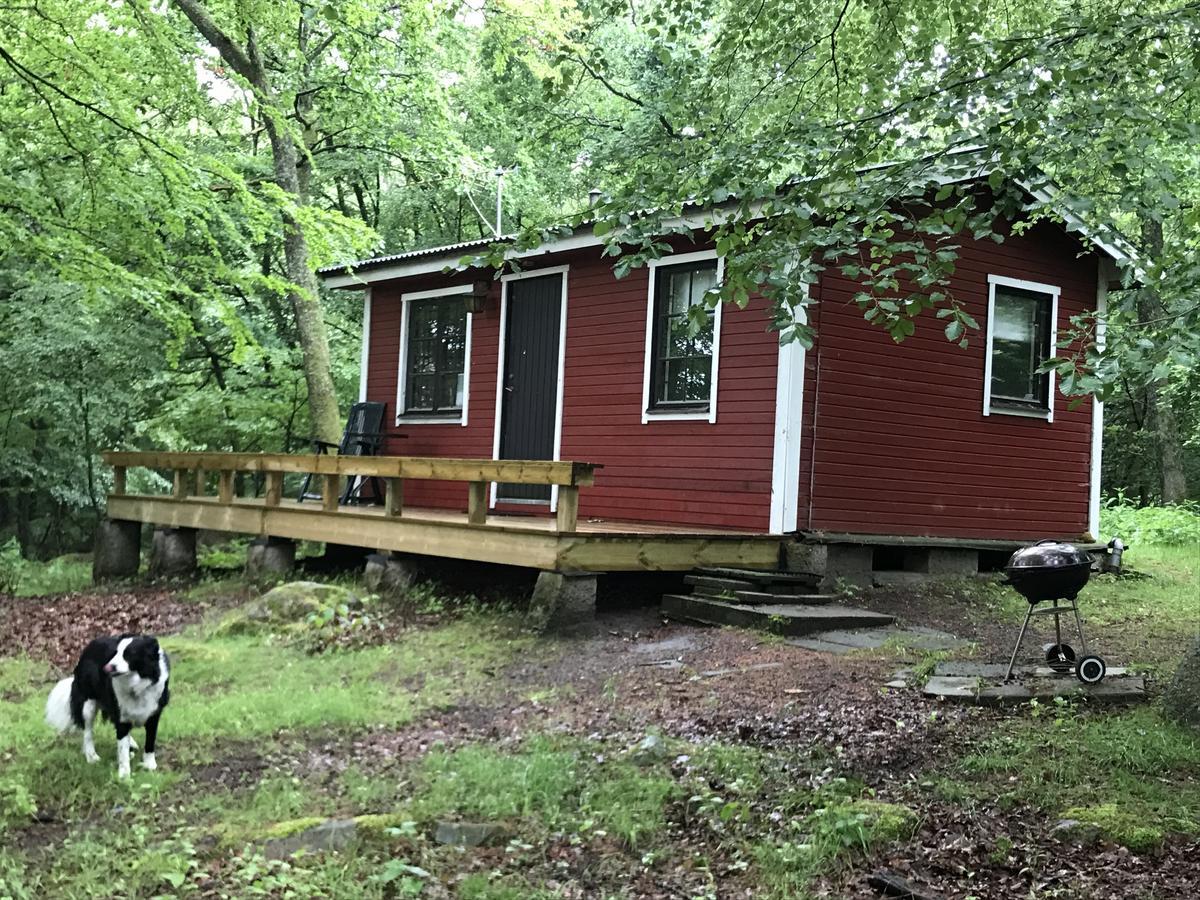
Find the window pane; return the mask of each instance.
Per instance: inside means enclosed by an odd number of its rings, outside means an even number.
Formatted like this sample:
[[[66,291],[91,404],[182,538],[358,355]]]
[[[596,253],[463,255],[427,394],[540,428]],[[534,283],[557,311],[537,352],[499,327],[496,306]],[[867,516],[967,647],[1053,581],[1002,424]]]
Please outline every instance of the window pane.
[[[651,397],[654,404],[706,404],[710,398],[709,382],[712,365],[715,312],[707,308],[705,293],[716,285],[716,261],[659,268],[656,274],[654,354]]]
[[[685,359],[667,360],[663,362],[663,389],[659,397],[662,402],[671,403],[695,403],[709,400],[709,379],[712,361],[708,358]]]
[[[455,296],[409,302],[407,370],[405,374],[407,385],[406,407],[411,410],[452,412],[461,409],[465,382],[466,312],[460,297]]]
[[[410,377],[410,388],[408,405],[410,409],[430,410],[434,408],[433,397],[433,376],[422,375]]]
[[[1031,403],[1045,403],[1047,399],[1048,375],[1035,371],[1049,357],[1048,324],[1051,298],[1047,295],[1009,289],[997,289],[995,296],[992,353],[992,378],[991,391],[993,397]]]

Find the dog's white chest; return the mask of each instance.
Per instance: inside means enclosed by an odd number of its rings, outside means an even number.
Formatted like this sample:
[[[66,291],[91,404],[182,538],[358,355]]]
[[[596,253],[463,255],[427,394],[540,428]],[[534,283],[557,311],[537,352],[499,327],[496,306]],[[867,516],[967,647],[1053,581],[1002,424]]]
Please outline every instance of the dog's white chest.
[[[127,679],[113,681],[113,688],[118,704],[121,721],[134,725],[143,725],[159,708],[159,704],[166,681],[165,677],[156,682],[149,683],[134,674]]]

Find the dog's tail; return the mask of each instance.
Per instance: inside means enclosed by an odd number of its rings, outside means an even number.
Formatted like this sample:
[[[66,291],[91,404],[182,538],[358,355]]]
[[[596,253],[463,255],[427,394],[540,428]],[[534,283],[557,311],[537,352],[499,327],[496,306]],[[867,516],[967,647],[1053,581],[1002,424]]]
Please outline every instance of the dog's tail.
[[[46,705],[45,720],[54,729],[62,733],[77,727],[72,714],[71,701],[73,682],[73,677],[68,677],[59,681],[50,692]]]

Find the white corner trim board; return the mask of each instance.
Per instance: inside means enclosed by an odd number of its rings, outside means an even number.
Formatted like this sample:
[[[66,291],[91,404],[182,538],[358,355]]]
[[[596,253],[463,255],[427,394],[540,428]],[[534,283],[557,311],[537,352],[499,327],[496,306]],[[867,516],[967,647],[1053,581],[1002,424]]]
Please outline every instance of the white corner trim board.
[[[805,380],[806,349],[798,340],[785,344],[780,344],[778,360],[769,530],[773,535],[797,531],[798,526],[800,469],[803,403]],[[805,308],[798,309],[798,320],[802,323],[807,320]]]
[[[650,411],[650,395],[653,364],[655,288],[657,269],[662,266],[671,266],[716,259],[717,264],[716,279],[718,285],[723,281],[724,261],[714,250],[704,250],[662,257],[648,262],[648,278],[641,424],[666,421],[706,421],[714,425],[717,420],[717,409],[720,345],[723,303],[718,303],[714,312],[714,327],[708,410],[682,412]]]
[[[365,402],[367,397],[371,325],[372,299],[372,288],[368,286],[364,292],[364,307],[362,323],[362,333],[360,367],[359,394],[359,402]]]
[[[503,390],[505,363],[509,293],[508,285],[514,281],[559,274],[561,283],[560,317],[553,461],[561,460],[561,449],[564,407],[566,337],[568,308],[568,276],[570,265],[556,266],[508,274],[501,277],[501,294],[497,365],[493,445],[493,460],[500,460],[500,452],[503,406]],[[551,486],[550,512],[557,511],[558,486]],[[492,482],[490,492],[490,506],[494,507],[497,502],[497,483]]]
[[[1088,530],[1092,540],[1101,540],[1100,521],[1102,458],[1104,418],[1104,404],[1097,398],[1093,396],[1089,483]],[[1095,340],[1098,348],[1102,351],[1105,345],[1108,281],[1108,268],[1112,265],[1101,257],[1098,261]]]
[[[464,348],[463,399],[460,416],[434,416],[406,415],[406,382],[409,322],[412,301],[469,294],[473,291],[473,284],[465,284],[405,293],[401,294],[401,320],[395,420],[397,425],[424,424],[457,425],[467,426],[468,419],[473,321],[473,313],[467,312],[466,317],[466,328]]]
[[[1048,408],[1044,410],[1031,409],[1027,410],[998,406],[993,409],[991,393],[993,344],[995,315],[995,298],[997,286],[1010,287],[1048,295],[1051,299],[1049,344],[1052,355],[1057,347],[1057,328],[1059,297],[1062,289],[1058,286],[1004,276],[988,274],[988,293],[984,373],[983,384],[983,416],[996,414],[1041,419],[1051,423],[1054,419],[1056,380],[1055,372],[1048,373]]]

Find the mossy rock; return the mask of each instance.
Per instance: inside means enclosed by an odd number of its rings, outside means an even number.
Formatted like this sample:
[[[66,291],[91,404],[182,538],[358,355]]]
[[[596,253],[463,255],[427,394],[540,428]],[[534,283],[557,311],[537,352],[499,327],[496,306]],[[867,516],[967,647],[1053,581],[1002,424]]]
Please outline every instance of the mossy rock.
[[[299,581],[278,585],[259,598],[227,613],[214,628],[216,636],[230,636],[285,631],[304,622],[309,616],[327,608],[344,605],[352,610],[362,607],[362,599],[347,588],[337,585],[306,581]]]
[[[1094,806],[1069,809],[1064,814],[1065,818],[1096,827],[1102,836],[1137,853],[1142,853],[1156,849],[1163,843],[1165,836],[1163,829],[1146,823],[1144,811],[1124,808],[1116,803],[1107,803]]]

